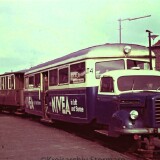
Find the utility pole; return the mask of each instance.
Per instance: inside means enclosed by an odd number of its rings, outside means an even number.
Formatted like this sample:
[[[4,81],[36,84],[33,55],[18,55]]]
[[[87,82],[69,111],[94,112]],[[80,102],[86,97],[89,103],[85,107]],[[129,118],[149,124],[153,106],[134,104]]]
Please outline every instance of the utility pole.
[[[145,16],[144,16],[133,18],[119,19],[118,18],[119,24],[119,43],[123,42],[122,41],[122,32],[121,29],[122,31],[121,22],[124,21],[128,21],[126,20],[131,21],[144,18],[150,17],[152,15],[147,15]]]

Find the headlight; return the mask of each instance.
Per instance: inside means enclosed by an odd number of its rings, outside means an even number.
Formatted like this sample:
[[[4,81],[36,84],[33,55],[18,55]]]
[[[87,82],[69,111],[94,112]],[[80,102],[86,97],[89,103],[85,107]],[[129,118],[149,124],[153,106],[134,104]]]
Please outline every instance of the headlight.
[[[132,110],[130,113],[130,118],[133,120],[137,119],[139,114],[138,113],[136,110]]]
[[[126,55],[130,53],[131,51],[131,46],[125,46],[123,50],[124,54],[126,54]]]

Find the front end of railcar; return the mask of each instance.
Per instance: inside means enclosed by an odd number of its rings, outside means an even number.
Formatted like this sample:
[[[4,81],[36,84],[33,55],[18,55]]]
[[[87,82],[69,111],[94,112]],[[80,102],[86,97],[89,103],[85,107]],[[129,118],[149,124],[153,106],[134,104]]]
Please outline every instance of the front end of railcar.
[[[111,121],[111,125],[110,130],[111,128],[111,133],[116,131],[116,135],[126,134],[130,134],[135,135],[135,137],[141,136],[145,136],[152,135],[160,136],[160,93],[144,92],[140,92],[142,93],[135,93],[120,95],[119,98],[119,108],[112,116]]]
[[[102,124],[106,123],[108,127],[108,135],[115,137],[124,136],[128,136],[132,137],[136,140],[141,140],[141,143],[145,143],[145,146],[149,147],[153,143],[153,139],[156,137],[160,138],[160,73],[157,71],[140,71],[142,70],[133,71],[112,71],[102,75],[100,84],[99,88],[98,99],[98,104],[97,109],[101,110],[103,114],[108,118],[103,118],[103,121],[99,120]],[[153,85],[147,85],[152,84]]]
[[[115,136],[119,137],[119,136],[131,139],[135,141],[136,145],[136,150],[140,151],[141,152],[146,152],[146,150],[151,151],[149,152],[155,151],[155,149],[160,147],[160,94],[154,93],[147,93],[143,92],[141,93],[134,93],[131,95],[126,97],[126,95],[121,95],[119,98],[120,105],[119,106],[119,110],[115,112],[112,116],[112,119],[109,126],[109,135],[111,136]],[[133,147],[132,145],[129,147]]]

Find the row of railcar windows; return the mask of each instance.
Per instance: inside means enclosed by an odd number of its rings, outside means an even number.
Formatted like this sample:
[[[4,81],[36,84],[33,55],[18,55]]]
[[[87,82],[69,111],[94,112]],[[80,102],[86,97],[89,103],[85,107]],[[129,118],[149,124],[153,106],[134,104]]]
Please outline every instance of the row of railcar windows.
[[[85,81],[85,62],[80,62],[82,63],[77,63],[72,65],[71,64],[69,69],[69,67],[59,68],[61,69],[56,68],[48,71],[49,82],[49,86],[54,86],[58,85],[69,84],[84,83]],[[40,73],[38,73],[36,74],[25,78],[25,88],[36,88],[40,87]]]
[[[14,76],[13,75],[11,76],[6,76],[0,77],[0,90],[10,89],[14,89]]]

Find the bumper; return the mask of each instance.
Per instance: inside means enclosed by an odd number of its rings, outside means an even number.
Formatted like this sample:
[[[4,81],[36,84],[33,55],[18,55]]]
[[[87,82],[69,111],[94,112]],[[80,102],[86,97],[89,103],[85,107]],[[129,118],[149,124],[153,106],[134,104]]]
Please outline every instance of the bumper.
[[[117,132],[120,134],[160,134],[160,128],[135,128],[133,129],[116,129],[116,133]]]

